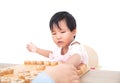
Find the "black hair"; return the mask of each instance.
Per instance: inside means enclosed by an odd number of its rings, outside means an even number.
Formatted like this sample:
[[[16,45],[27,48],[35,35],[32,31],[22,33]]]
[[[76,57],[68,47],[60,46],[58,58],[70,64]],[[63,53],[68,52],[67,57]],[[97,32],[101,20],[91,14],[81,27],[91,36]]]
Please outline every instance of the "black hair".
[[[58,26],[57,27],[60,29],[59,25],[59,21],[64,20],[65,20],[67,25],[71,32],[72,31],[75,29],[76,29],[76,21],[74,17],[68,12],[64,11],[61,11],[56,13],[51,17],[49,24],[50,30],[53,30],[53,26],[54,24]]]

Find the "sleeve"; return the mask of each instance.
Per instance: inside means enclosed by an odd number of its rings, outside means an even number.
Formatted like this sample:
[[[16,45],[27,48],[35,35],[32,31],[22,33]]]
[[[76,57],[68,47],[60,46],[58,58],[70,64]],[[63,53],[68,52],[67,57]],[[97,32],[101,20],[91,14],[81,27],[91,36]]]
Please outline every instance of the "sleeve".
[[[88,62],[88,56],[87,52],[83,46],[84,45],[78,44],[73,44],[71,47],[71,52],[70,50],[71,54],[70,52],[71,55],[75,54],[79,54],[81,57],[81,63],[83,63],[87,64]]]
[[[35,77],[34,81],[33,79],[31,83],[55,83],[53,79],[46,73],[44,72],[43,72],[39,73],[40,74],[36,77]]]

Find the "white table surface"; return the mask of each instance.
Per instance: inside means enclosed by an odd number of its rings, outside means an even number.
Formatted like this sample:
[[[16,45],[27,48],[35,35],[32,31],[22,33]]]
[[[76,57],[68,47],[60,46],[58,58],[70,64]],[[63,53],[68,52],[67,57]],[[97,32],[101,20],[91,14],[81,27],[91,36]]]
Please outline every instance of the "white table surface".
[[[86,74],[82,76],[80,80],[81,82],[79,83],[120,83],[120,71],[115,71],[101,70],[90,70],[90,71],[86,73]]]

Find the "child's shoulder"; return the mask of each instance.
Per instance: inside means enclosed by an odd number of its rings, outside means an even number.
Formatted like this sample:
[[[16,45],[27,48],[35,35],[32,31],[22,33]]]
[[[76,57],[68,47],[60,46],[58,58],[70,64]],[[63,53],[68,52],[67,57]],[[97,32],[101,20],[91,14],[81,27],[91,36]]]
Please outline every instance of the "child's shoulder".
[[[80,42],[76,41],[75,41],[70,44],[72,45],[79,44],[80,46]]]
[[[72,47],[77,47],[84,48],[84,44],[83,44],[80,42],[76,40],[75,42],[75,40],[69,45]]]
[[[80,45],[80,42],[78,41],[74,41],[71,43],[71,47],[73,45]]]

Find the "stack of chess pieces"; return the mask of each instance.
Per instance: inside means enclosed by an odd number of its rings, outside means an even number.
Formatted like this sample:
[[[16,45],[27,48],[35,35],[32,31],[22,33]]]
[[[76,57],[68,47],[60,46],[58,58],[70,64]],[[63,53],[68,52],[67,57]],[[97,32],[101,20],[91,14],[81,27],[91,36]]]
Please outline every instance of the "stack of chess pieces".
[[[38,74],[39,73],[44,70],[45,70],[46,67],[51,66],[55,66],[59,64],[63,64],[64,63],[53,61],[39,61],[25,60],[23,65],[19,65],[14,67],[1,69],[0,72],[0,83],[30,83]],[[86,65],[82,64],[81,63],[79,67],[78,65],[77,72],[80,77],[87,72],[88,69]]]

